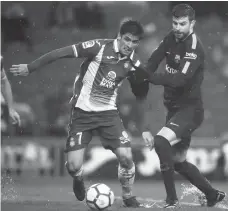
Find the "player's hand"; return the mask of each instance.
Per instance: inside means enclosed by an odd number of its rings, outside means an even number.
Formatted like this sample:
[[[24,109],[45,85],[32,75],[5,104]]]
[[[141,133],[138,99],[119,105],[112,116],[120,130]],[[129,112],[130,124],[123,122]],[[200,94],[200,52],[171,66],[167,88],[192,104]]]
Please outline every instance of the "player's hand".
[[[148,80],[149,76],[149,75],[145,68],[137,67],[136,68],[136,69],[134,73],[136,80],[140,82],[144,82],[144,81]]]
[[[12,65],[11,69],[10,67],[10,72],[15,76],[27,76],[29,74],[28,65],[26,64],[21,64],[17,65]]]
[[[153,149],[154,145],[154,138],[152,134],[150,133],[152,132],[146,131],[142,133],[142,136],[144,140],[146,146],[151,150]]]
[[[12,108],[10,108],[9,111],[9,115],[12,120],[12,124],[18,124],[19,127],[21,124],[20,116],[18,116],[20,115],[16,112],[17,111]]]

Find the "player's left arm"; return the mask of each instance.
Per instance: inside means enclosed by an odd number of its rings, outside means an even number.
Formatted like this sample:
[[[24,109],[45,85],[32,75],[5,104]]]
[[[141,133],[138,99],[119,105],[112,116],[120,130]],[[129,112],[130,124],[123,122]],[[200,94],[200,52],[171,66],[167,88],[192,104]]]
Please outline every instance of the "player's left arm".
[[[188,81],[195,73],[201,64],[202,66],[204,61],[204,56],[202,51],[195,49],[196,50],[190,49],[190,48],[186,50],[185,55],[181,60],[178,68],[178,72],[176,74],[158,73],[150,74],[149,79],[150,82],[156,85],[165,85],[175,87],[180,87],[185,85]]]
[[[23,76],[27,76],[28,74],[33,72],[40,68],[57,60],[64,58],[90,58],[97,54],[101,45],[99,41],[92,40],[92,41],[81,42],[81,43],[76,44],[53,50],[43,55],[29,64],[25,64],[13,65],[10,69],[11,72],[16,76],[18,75]]]
[[[73,58],[75,57],[73,48],[71,47],[73,46],[67,46],[65,47],[53,50],[43,55],[37,59],[28,64],[24,64],[14,65],[10,68],[10,72],[14,74],[16,76],[18,75],[23,76],[27,76],[28,74],[33,72],[42,67],[55,61],[59,59],[66,58]]]

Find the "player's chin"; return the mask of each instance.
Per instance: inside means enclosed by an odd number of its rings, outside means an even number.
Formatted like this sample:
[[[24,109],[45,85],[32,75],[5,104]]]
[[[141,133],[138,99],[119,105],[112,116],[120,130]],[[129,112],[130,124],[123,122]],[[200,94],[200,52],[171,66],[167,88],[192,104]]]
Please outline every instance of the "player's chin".
[[[130,55],[132,51],[128,50],[124,50],[123,52],[124,56],[129,56]]]
[[[181,40],[186,38],[187,36],[187,34],[183,33],[179,33],[175,34],[175,36],[176,38]]]
[[[179,39],[181,39],[185,36],[181,33],[175,33],[175,37]]]

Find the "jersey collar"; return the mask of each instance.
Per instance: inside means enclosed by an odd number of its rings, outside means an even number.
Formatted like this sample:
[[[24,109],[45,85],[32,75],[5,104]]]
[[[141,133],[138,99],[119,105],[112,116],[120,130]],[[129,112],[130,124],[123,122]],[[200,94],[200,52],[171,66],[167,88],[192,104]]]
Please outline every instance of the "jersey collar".
[[[113,48],[115,52],[115,53],[119,53],[119,51],[117,39],[115,39],[113,43]]]

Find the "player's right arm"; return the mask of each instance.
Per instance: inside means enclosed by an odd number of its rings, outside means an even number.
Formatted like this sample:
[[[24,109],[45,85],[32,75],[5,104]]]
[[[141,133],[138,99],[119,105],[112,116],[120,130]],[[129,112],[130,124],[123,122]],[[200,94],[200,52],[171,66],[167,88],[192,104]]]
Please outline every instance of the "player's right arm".
[[[153,77],[153,76],[156,71],[158,67],[162,61],[166,56],[167,48],[167,44],[169,36],[169,33],[161,42],[157,48],[153,51],[146,65],[141,65],[137,67],[134,66],[136,70],[135,73],[135,77],[141,80],[146,80],[150,81],[150,78]]]
[[[10,70],[15,76],[19,75],[22,76],[26,76],[30,73],[35,71],[46,65],[63,58],[91,58],[96,55],[99,51],[101,47],[100,41],[96,40],[90,40],[92,41],[88,41],[65,47],[51,51],[30,63],[31,64],[26,64],[12,65],[11,69]]]
[[[13,99],[11,86],[5,72],[4,68],[1,68],[1,91],[4,98],[9,108],[12,108],[13,106]]]
[[[149,73],[154,73],[157,69],[160,64],[165,57],[166,55],[166,43],[167,37],[165,37],[161,42],[157,48],[153,51],[148,61],[146,69]]]
[[[13,103],[13,97],[11,85],[9,81],[5,72],[3,64],[3,60],[1,56],[1,92],[7,105],[8,105],[9,110],[9,114],[13,121],[13,124],[19,123],[17,124],[20,125],[20,117],[19,115],[14,108]]]

